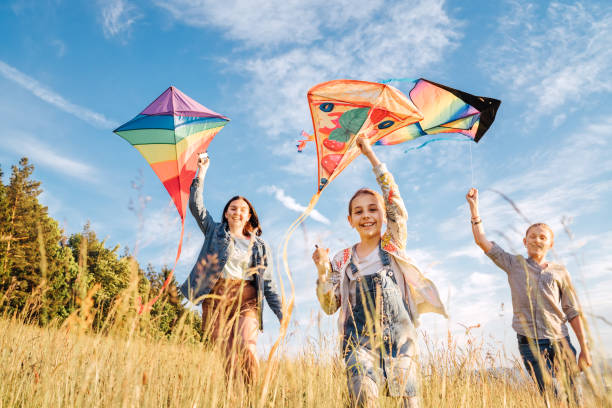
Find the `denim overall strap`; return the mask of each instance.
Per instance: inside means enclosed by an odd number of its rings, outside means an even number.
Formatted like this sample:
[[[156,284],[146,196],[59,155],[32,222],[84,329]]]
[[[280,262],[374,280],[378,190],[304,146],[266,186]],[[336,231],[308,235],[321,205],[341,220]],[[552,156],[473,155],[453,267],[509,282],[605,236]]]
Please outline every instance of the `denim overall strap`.
[[[381,245],[379,245],[379,255],[383,266],[390,266],[391,264],[390,254],[383,250]]]

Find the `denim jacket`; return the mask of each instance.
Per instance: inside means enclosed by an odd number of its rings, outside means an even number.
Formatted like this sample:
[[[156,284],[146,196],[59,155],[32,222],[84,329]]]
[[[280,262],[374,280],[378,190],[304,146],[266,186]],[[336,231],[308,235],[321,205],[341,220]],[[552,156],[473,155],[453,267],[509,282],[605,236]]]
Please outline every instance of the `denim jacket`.
[[[202,195],[203,183],[196,175],[192,182],[190,190],[189,208],[205,236],[205,240],[197,261],[186,281],[181,285],[180,289],[184,296],[195,304],[200,304],[205,296],[209,294],[217,281],[222,275],[222,271],[229,256],[229,249],[231,238],[229,228],[226,222],[216,223],[207,209],[204,206]],[[268,266],[268,259],[265,242],[260,238],[255,236],[252,249],[249,267],[255,269],[254,278],[257,295],[260,329],[263,330],[263,297],[265,297],[268,304],[280,321],[282,317],[282,302],[274,284]]]
[[[407,211],[393,177],[383,163],[373,169],[384,199],[387,221],[387,229],[381,238],[380,247],[382,251],[390,256],[392,270],[403,282],[400,286],[401,292],[408,307],[415,326],[419,327],[419,314],[430,312],[437,313],[447,317],[446,311],[434,283],[425,277],[405,252],[407,237]],[[347,316],[349,292],[349,278],[347,274],[347,269],[353,256],[354,247],[350,247],[338,252],[331,261],[331,273],[328,279],[324,282],[317,280],[317,297],[325,313],[332,315],[340,308],[338,324],[341,333]]]

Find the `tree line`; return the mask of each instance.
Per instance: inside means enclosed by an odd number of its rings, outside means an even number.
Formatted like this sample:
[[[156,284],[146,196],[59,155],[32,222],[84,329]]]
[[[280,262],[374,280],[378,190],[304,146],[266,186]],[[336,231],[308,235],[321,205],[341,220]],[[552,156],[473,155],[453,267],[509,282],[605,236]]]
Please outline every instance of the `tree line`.
[[[104,240],[100,240],[87,223],[82,231],[68,236],[48,213],[48,209],[39,202],[39,196],[43,192],[40,182],[32,179],[34,167],[24,156],[17,165],[11,166],[11,173],[7,185],[3,181],[3,171],[0,165],[0,316],[27,316],[27,320],[44,326],[52,322],[61,323],[79,311],[83,303],[88,300],[91,320],[89,324],[93,330],[101,330],[115,306],[124,301],[131,284],[136,297],[141,297],[143,302],[157,293],[170,271],[166,267],[159,270],[150,265],[143,269],[125,247],[121,252],[119,245],[109,248]],[[183,307],[184,298],[176,288],[175,280],[151,309],[148,329],[161,336],[171,334],[182,317],[189,313],[189,324],[197,333],[200,323],[199,316]],[[136,299],[128,299],[132,304]]]

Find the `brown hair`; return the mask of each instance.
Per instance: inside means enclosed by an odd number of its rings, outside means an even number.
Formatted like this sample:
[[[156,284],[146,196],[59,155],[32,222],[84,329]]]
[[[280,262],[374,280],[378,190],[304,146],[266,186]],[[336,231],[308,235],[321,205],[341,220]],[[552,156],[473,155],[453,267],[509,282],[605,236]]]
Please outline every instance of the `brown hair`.
[[[352,203],[354,199],[360,195],[366,194],[374,196],[377,200],[381,206],[384,212],[385,210],[385,206],[383,198],[381,194],[371,189],[367,188],[362,188],[358,190],[357,190],[351,198],[348,205],[348,215],[350,216],[352,213]]]
[[[554,239],[554,233],[550,226],[545,223],[535,223],[531,225],[530,225],[526,231],[525,236],[527,237],[528,234],[531,229],[535,227],[542,227],[546,229],[550,232],[551,236],[551,239]]]
[[[223,210],[222,216],[223,222],[227,225],[228,221],[225,215],[229,207],[232,202],[238,200],[242,200],[248,205],[249,209],[249,218],[243,229],[243,234],[250,237],[252,232],[254,232],[256,236],[260,236],[262,232],[261,228],[259,223],[258,216],[251,203],[245,197],[237,195],[231,198],[226,204]]]

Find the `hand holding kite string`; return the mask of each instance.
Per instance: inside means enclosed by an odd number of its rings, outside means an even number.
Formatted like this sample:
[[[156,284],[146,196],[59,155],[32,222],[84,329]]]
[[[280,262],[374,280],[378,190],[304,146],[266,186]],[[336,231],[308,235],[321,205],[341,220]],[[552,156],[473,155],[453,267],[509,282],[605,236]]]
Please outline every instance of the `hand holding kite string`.
[[[189,196],[191,181],[195,175],[199,160],[196,151],[205,152],[213,138],[225,125],[229,119],[203,106],[176,88],[171,86],[133,119],[113,131],[122,137],[138,150],[147,161],[164,185],[176,207],[182,222],[181,236],[174,266],[158,294],[145,305],[140,302],[138,313],[149,310],[170,282],[181,252],[184,229],[185,214]]]
[[[313,262],[314,262],[318,272],[319,278],[324,280],[328,273],[330,268],[329,253],[329,248],[322,248],[315,244],[315,250],[312,256]]]
[[[362,154],[368,158],[373,167],[380,165],[381,163],[377,157],[374,153],[369,140],[363,136],[359,136],[356,140],[356,144],[360,150]]]
[[[210,161],[209,157],[207,153],[200,153],[198,156],[197,169],[198,167],[198,179],[203,180],[206,173],[208,169],[210,162]]]
[[[479,197],[478,193],[478,189],[474,188],[471,188],[466,195],[466,199],[469,205],[471,212],[473,216],[477,216],[478,214]]]

